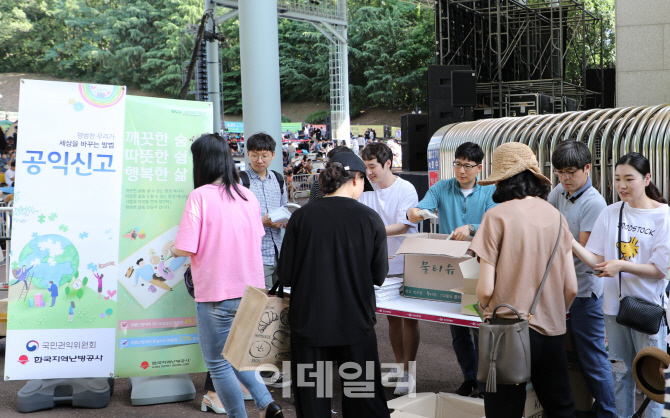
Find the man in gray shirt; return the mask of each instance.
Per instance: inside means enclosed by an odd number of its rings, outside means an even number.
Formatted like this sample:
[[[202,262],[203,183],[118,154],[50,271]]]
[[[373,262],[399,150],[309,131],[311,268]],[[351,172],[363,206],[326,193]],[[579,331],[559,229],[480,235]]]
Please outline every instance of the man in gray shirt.
[[[605,347],[604,320],[602,307],[603,279],[593,275],[582,261],[574,257],[575,268],[578,284],[578,294],[570,308],[570,318],[568,330],[571,334],[584,378],[595,400],[591,411],[599,418],[616,416],[616,411],[611,367]],[[565,141],[558,145],[552,155],[552,166],[560,184],[549,194],[548,201],[562,213],[568,222],[572,235],[582,246],[586,245],[594,225],[601,212],[607,205],[604,199],[592,185],[589,176],[591,165],[591,154],[585,143],[574,141]]]

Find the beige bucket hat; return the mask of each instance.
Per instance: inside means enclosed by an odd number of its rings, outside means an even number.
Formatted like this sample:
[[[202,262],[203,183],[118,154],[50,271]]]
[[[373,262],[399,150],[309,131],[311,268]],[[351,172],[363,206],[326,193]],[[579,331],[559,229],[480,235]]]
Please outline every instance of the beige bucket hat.
[[[664,351],[655,347],[644,347],[637,355],[633,363],[633,375],[638,388],[647,396],[652,400],[661,404],[665,404],[665,384],[664,371],[670,364],[670,356]]]
[[[551,181],[541,173],[536,157],[532,151],[527,145],[515,142],[509,142],[501,145],[494,150],[492,157],[492,174],[485,179],[477,182],[480,186],[489,185],[509,178],[526,170],[530,170],[535,176],[547,184],[551,184]]]

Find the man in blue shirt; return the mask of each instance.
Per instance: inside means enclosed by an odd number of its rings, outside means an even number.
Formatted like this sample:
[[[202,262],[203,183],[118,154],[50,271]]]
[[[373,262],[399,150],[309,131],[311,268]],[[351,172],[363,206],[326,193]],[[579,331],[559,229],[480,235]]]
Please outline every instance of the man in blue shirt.
[[[50,307],[53,307],[55,304],[56,299],[58,295],[58,287],[52,282],[54,281],[50,281],[49,284],[48,290],[50,291],[52,300]]]
[[[456,149],[453,165],[455,178],[442,180],[433,185],[418,205],[407,212],[408,219],[412,222],[418,222],[424,219],[417,213],[424,208],[430,211],[437,209],[439,218],[439,232],[445,234],[453,233],[452,240],[466,240],[475,234],[485,212],[496,205],[491,198],[496,186],[481,186],[477,184],[477,176],[482,170],[483,151],[476,143],[466,142]],[[476,395],[477,383],[476,379],[478,358],[477,353],[478,340],[472,338],[469,328],[454,325],[450,325],[453,347],[464,377],[464,382],[455,393],[464,396]],[[484,391],[482,386],[478,392]]]
[[[603,279],[595,276],[588,272],[589,268],[579,258],[574,257],[575,268],[578,284],[578,293],[569,310],[571,319],[568,323],[568,331],[572,337],[574,350],[581,365],[582,374],[595,401],[592,410],[597,418],[612,418],[616,416],[616,409],[611,366],[605,346],[605,329],[602,305]],[[598,216],[607,205],[605,200],[592,185],[589,176],[592,156],[586,144],[575,141],[566,141],[559,144],[552,154],[552,164],[560,183],[549,194],[548,201],[565,216],[573,236],[582,246],[586,245]]]

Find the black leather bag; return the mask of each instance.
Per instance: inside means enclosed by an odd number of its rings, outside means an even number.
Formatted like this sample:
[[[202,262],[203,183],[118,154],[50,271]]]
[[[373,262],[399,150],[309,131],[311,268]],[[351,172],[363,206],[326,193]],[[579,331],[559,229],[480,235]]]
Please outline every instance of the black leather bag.
[[[563,217],[559,215],[559,231],[557,239],[537,293],[530,310],[528,320],[523,319],[519,312],[512,306],[508,304],[498,304],[493,311],[492,318],[488,318],[479,325],[479,362],[477,374],[477,380],[486,382],[486,391],[496,393],[496,384],[518,384],[527,382],[531,376],[529,323],[539,301],[562,235],[562,221]],[[502,307],[509,309],[516,314],[517,318],[513,319],[502,319],[497,317],[497,310]]]
[[[616,317],[616,322],[621,325],[628,327],[636,331],[650,335],[657,334],[660,328],[661,323],[665,317],[665,311],[662,306],[629,296],[621,298],[621,287],[622,275],[619,271],[619,297],[620,303],[619,310]],[[625,204],[622,202],[619,217],[618,225],[619,229],[618,234],[618,258],[621,259],[621,226],[623,209]]]
[[[663,308],[656,304],[628,296],[620,299],[620,305],[616,320],[618,324],[626,326],[632,329],[645,334],[654,335],[658,333],[661,324],[665,317],[665,312]]]

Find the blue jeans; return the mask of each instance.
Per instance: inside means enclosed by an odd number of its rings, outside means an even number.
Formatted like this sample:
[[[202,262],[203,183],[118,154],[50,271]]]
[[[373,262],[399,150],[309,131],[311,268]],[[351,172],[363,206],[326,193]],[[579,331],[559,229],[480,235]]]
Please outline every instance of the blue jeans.
[[[644,347],[656,347],[665,352],[665,337],[667,333],[666,326],[662,324],[657,335],[647,335],[618,324],[615,315],[605,315],[605,326],[609,347],[609,360],[623,362],[623,365],[615,364],[611,367],[614,378],[614,388],[616,403],[617,416],[621,418],[630,418],[635,412],[635,390],[636,386],[632,371],[632,364],[637,353]],[[664,405],[651,401],[645,411],[645,418],[661,418]]]
[[[477,376],[478,356],[478,330],[474,328],[474,339],[471,335],[471,328],[462,326],[450,325],[450,329],[452,336],[452,345],[465,380],[476,380]],[[478,388],[482,393],[485,385],[478,381]]]
[[[570,308],[570,315],[571,319],[568,323],[568,332],[572,333],[576,354],[582,370],[582,374],[591,393],[595,400],[592,410],[598,418],[615,417],[616,411],[613,382],[611,372],[612,368],[604,345],[605,332],[604,318],[602,308],[602,298],[598,298],[593,294],[589,297],[576,297]]]
[[[207,367],[210,372],[218,397],[227,411],[230,418],[247,417],[243,396],[238,380],[249,390],[259,411],[263,409],[272,402],[272,397],[262,381],[258,372],[252,371],[239,372],[233,368],[227,360],[221,355],[235,315],[240,303],[240,298],[216,302],[196,302],[196,315],[201,351]]]

